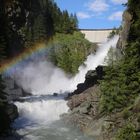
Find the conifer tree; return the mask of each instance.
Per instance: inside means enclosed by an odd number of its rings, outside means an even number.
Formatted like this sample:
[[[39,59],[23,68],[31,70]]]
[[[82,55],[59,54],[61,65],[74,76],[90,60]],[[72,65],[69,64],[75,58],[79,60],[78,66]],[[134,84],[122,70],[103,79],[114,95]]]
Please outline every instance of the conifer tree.
[[[127,107],[133,104],[135,100],[139,95],[140,91],[140,41],[140,31],[137,29],[140,29],[140,17],[139,13],[140,11],[139,6],[140,8],[140,2],[137,0],[136,1],[132,0],[128,0],[128,10],[132,16],[133,18],[132,22],[131,23],[130,30],[128,36],[127,44],[125,47],[125,55],[122,57],[120,62],[118,62],[117,66],[114,67],[114,65],[112,62],[113,67],[107,66],[105,73],[106,73],[104,78],[101,82],[101,98],[100,103],[102,110],[106,113],[110,113],[122,110]]]
[[[6,93],[4,91],[5,87],[4,83],[2,79],[2,75],[0,75],[0,104],[2,104],[2,103],[7,101]]]
[[[33,27],[34,31],[33,34],[34,41],[36,41],[41,40],[46,38],[46,30],[44,20],[45,22],[43,15],[40,14],[35,20],[35,22]]]
[[[73,31],[77,30],[78,26],[78,20],[76,14],[73,15],[72,13],[70,16],[70,27],[71,31]]]
[[[5,58],[5,52],[6,44],[4,39],[2,35],[0,35],[0,63],[2,63],[2,62]]]
[[[0,65],[2,65],[3,60],[4,62],[5,56],[5,41],[2,35],[0,35]],[[6,98],[6,93],[4,92],[5,86],[2,79],[1,72],[0,75],[0,105],[4,102],[6,101],[7,97]]]

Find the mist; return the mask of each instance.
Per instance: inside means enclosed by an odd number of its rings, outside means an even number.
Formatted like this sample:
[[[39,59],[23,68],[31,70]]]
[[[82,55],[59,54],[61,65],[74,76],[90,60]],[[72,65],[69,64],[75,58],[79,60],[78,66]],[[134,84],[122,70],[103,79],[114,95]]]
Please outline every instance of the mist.
[[[84,82],[87,71],[92,69],[93,70],[99,65],[104,65],[104,59],[106,56],[110,47],[115,47],[119,36],[115,36],[113,39],[108,42],[100,44],[98,49],[95,55],[91,53],[87,58],[83,65],[79,66],[79,72],[75,76],[71,77],[71,75],[66,74],[63,70],[55,66],[50,62],[43,60],[39,57],[41,59],[32,59],[32,61],[24,61],[24,65],[17,66],[13,71],[12,77],[16,80],[17,84],[27,91],[33,94],[33,96],[25,97],[23,102],[18,102],[20,101],[14,102],[18,108],[19,116],[15,121],[13,125],[14,128],[18,129],[18,134],[26,136],[22,140],[31,140],[39,136],[45,140],[48,136],[53,135],[53,137],[48,138],[51,139],[58,139],[58,134],[65,135],[65,138],[60,138],[63,139],[68,138],[70,135],[71,139],[76,139],[72,137],[77,137],[77,135],[83,137],[81,139],[87,139],[80,135],[79,133],[73,136],[72,131],[76,132],[75,129],[69,129],[68,133],[65,134],[64,132],[60,133],[58,130],[62,128],[69,128],[69,125],[62,126],[63,124],[61,121],[61,115],[67,113],[69,109],[67,102],[64,98],[67,94],[63,93],[71,92],[77,88],[77,84]],[[62,94],[57,96],[51,96],[55,93]],[[58,133],[55,138],[54,132]],[[60,125],[56,124],[60,122]],[[40,140],[40,137],[36,139]],[[46,133],[49,131],[49,134]]]
[[[13,75],[12,77],[14,78],[18,85],[22,87],[25,91],[32,93],[34,95],[45,95],[57,93],[71,92],[75,90],[77,86],[78,83],[80,83],[84,82],[85,78],[85,74],[86,74],[88,70],[93,70],[99,65],[103,65],[104,61],[105,56],[106,57],[108,50],[109,52],[110,47],[115,47],[119,37],[117,36],[114,37],[114,38],[109,41],[105,43],[99,44],[99,47],[96,53],[97,54],[90,54],[87,58],[83,65],[80,66],[78,70],[79,72],[73,77],[72,77],[64,72],[63,70],[55,66],[50,62],[47,62],[49,61],[43,59],[43,61],[41,60],[35,60],[26,64],[24,67],[16,68],[14,69],[17,69]]]
[[[58,99],[60,100],[53,98],[55,99],[49,100],[43,100],[42,98],[40,102],[40,100],[35,102],[23,102],[25,103],[18,102],[14,103],[18,106],[20,115],[21,117],[17,119],[15,124],[14,125],[17,129],[17,127],[21,127],[33,125],[37,123],[38,124],[48,124],[52,122],[60,119],[60,115],[64,113],[68,112],[69,107],[68,109],[67,102],[63,100],[65,99]]]

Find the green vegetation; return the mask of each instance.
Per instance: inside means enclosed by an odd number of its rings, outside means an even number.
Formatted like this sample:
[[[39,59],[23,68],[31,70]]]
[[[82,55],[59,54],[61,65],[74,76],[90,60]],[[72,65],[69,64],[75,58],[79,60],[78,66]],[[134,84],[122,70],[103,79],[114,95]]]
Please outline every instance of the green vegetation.
[[[119,54],[120,53],[118,53],[116,48],[111,47],[108,52],[107,56],[106,56],[104,61],[106,65],[113,67],[116,65],[117,65],[117,64],[121,58]]]
[[[5,58],[5,41],[2,35],[0,35],[0,64]]]
[[[120,129],[116,137],[116,140],[138,140],[137,137],[137,135],[135,131],[135,126],[134,128],[133,124],[129,123],[127,125]]]
[[[4,9],[3,8],[5,7],[2,7],[1,6],[0,15],[0,22],[1,20],[0,29],[0,66],[1,68],[1,64],[5,58],[6,44],[5,36],[4,35],[3,28],[5,28],[4,23]],[[0,72],[0,108],[2,106],[6,99],[6,93],[2,91],[5,89],[5,86],[4,86],[1,74]],[[1,1],[2,6],[3,6],[3,4]]]
[[[114,37],[114,36],[119,34],[120,29],[118,29],[114,27],[112,31],[112,33],[111,31],[108,37],[108,39],[110,39]]]
[[[113,64],[114,63],[109,64],[109,65],[106,69],[106,74],[104,78],[105,79],[101,81],[101,88],[102,92],[101,101],[101,105],[104,111],[110,113],[116,110],[117,109],[122,109],[131,104],[139,94],[140,90],[140,86],[139,88],[140,82],[140,69],[139,64],[140,60],[139,51],[140,45],[139,34],[136,33],[135,36],[135,40],[132,40],[132,34],[129,34],[128,45],[127,45],[125,50],[125,54],[122,58],[121,61]],[[132,25],[131,28],[134,28],[137,24],[137,19],[139,22],[139,18],[134,20],[136,20]],[[137,10],[137,6],[139,6],[138,2],[135,6]],[[131,9],[128,6],[129,10]],[[132,10],[131,13],[132,15]],[[112,62],[114,61],[113,59]]]
[[[2,102],[6,102],[7,99],[6,94],[3,90],[5,89],[5,85],[3,83],[2,76],[0,74],[0,104],[2,104]]]
[[[50,40],[54,40],[50,50],[49,57],[54,64],[63,69],[67,72],[74,74],[78,71],[78,67],[83,63],[89,53],[94,52],[96,48],[95,45],[87,41],[84,37],[78,30],[78,22],[76,14],[69,14],[67,10],[61,11],[57,4],[52,0],[37,0],[35,1],[31,0],[27,0],[23,1],[17,0],[12,1],[6,0],[1,0],[0,3],[1,7],[0,14],[0,20],[2,23],[0,26],[1,33],[0,34],[0,54],[4,54],[8,59],[24,51],[25,48],[31,48],[35,43],[42,42],[49,42]]]
[[[7,118],[6,117],[6,113],[5,109],[7,104],[8,104],[7,97],[7,95],[4,91],[5,87],[4,82],[3,83],[1,72],[0,74],[0,134],[4,132],[5,130],[5,129],[9,128],[9,123]],[[5,45],[2,35],[0,35],[0,42],[1,40],[0,49],[0,63],[4,60],[5,56],[4,55],[4,51]]]
[[[21,53],[26,48],[31,48],[35,43],[42,42],[48,42],[49,40],[53,40],[53,44],[51,50],[49,54],[51,59],[54,63],[56,65],[64,70],[69,73],[75,74],[78,70],[78,68],[86,58],[87,55],[92,51],[91,49],[95,50],[95,45],[87,41],[84,37],[78,30],[78,22],[76,14],[69,14],[67,10],[61,11],[55,2],[51,0],[35,0],[37,1],[29,0],[22,1],[18,0],[10,1],[6,0],[2,0],[0,3],[1,7],[0,14],[0,20],[3,22],[0,26],[1,33],[0,34],[0,40],[1,44],[0,53],[9,58]]]
[[[124,49],[124,53],[121,58],[117,59],[116,58],[115,53],[111,50],[107,59],[107,64],[109,65],[105,67],[105,74],[104,79],[100,81],[101,94],[100,107],[100,112],[107,116],[115,115],[121,117],[121,119],[119,118],[121,124],[124,126],[120,128],[120,125],[116,125],[116,129],[118,130],[116,137],[116,140],[139,140],[138,136],[139,130],[137,126],[139,126],[140,124],[138,120],[139,120],[139,110],[138,106],[140,106],[139,102],[135,105],[134,105],[140,94],[140,40],[140,7],[140,1],[136,0],[128,0],[127,6],[129,7],[127,8],[128,12],[130,12],[133,18],[130,28],[129,34],[128,35],[127,44]],[[113,33],[109,36],[111,36],[115,33]],[[115,55],[115,60],[114,58]]]
[[[95,44],[88,42],[84,37],[78,30],[78,22],[76,14],[69,14],[67,10],[61,11],[60,9],[53,0],[13,0],[15,1],[9,0],[0,0],[0,32],[0,67],[2,67],[2,64],[6,62],[5,59],[6,57],[6,60],[16,56],[23,52],[25,48],[26,49],[32,50],[32,46],[36,43],[41,42],[52,42],[48,56],[50,59],[56,65],[64,70],[68,73],[74,74],[78,72],[78,68],[83,62],[86,58],[89,53],[95,52],[96,48]],[[8,107],[12,105],[7,102],[7,96],[4,90],[4,84],[1,77],[1,72],[0,74],[0,134],[10,127],[11,122],[14,118],[9,117],[8,111]],[[15,117],[17,116],[15,113]]]
[[[79,32],[75,32],[72,34],[56,34],[53,39],[53,46],[51,46],[51,49],[49,53],[49,56],[52,62],[54,62],[54,64],[61,68],[66,72],[68,73],[75,74],[78,72],[78,68],[83,62],[86,58],[89,53],[94,52],[95,52],[96,48],[96,45],[92,43],[91,43],[85,39],[84,40],[84,35]]]
[[[90,49],[95,49],[92,44],[85,40],[83,35],[78,31],[78,22],[76,14],[69,14],[67,10],[61,11],[55,2],[51,0],[37,0],[35,1],[31,0],[27,0],[23,1],[17,0],[12,1],[6,0],[1,0],[0,3],[1,7],[0,12],[0,22],[1,20],[0,29],[1,33],[0,34],[0,54],[4,54],[8,59],[24,51],[25,48],[31,48],[35,43],[42,42],[47,42],[50,40],[54,40],[54,47],[52,44],[50,55],[50,59],[58,66],[63,69],[67,72],[75,74],[78,70],[79,65],[84,61],[87,55],[91,52]]]
[[[5,42],[5,53],[7,57],[15,56],[23,51],[25,47],[32,47],[34,43],[38,42],[39,41],[45,41],[49,40],[55,33],[74,34],[72,33],[77,30],[78,26],[78,22],[77,18],[75,14],[69,14],[67,10],[63,11],[60,10],[60,9],[53,0],[23,0],[25,1],[17,0],[12,1],[6,0],[1,0],[0,3],[1,7],[0,12],[0,19],[1,23],[0,28],[1,33]]]
[[[6,118],[5,109],[8,102],[7,101],[6,93],[3,91],[5,87],[3,83],[3,81],[1,77],[1,74],[0,77],[0,115],[1,113],[0,118],[0,135],[1,133],[2,132],[6,129],[4,128],[8,128],[8,122],[6,123],[5,124],[6,120],[5,122]],[[7,126],[4,126],[5,125]]]

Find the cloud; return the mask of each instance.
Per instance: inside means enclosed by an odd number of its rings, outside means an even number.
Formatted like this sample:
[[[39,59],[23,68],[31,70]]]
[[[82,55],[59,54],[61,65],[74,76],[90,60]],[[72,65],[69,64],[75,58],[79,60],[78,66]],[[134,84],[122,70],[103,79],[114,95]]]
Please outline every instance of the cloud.
[[[78,12],[77,15],[79,18],[84,19],[91,18],[93,16],[89,14],[84,12]]]
[[[122,16],[123,12],[122,11],[118,11],[116,12],[111,15],[110,15],[108,19],[111,20],[120,20],[118,21],[122,20]]]
[[[118,4],[123,4],[127,3],[128,0],[110,0],[113,2],[111,3]]]
[[[85,5],[88,7],[88,10],[99,13],[101,13],[108,10],[109,6],[106,2],[105,0],[93,0],[89,2]]]

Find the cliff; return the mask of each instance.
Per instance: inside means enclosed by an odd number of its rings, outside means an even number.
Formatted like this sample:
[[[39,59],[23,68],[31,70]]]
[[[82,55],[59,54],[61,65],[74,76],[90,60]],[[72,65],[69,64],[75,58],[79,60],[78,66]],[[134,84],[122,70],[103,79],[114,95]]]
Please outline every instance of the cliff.
[[[117,44],[118,49],[120,49],[123,54],[124,52],[126,44],[127,46],[127,41],[129,33],[130,28],[132,21],[132,16],[127,10],[125,11],[124,12],[122,18],[123,18],[122,27],[122,29],[120,31],[120,35],[119,40]]]

